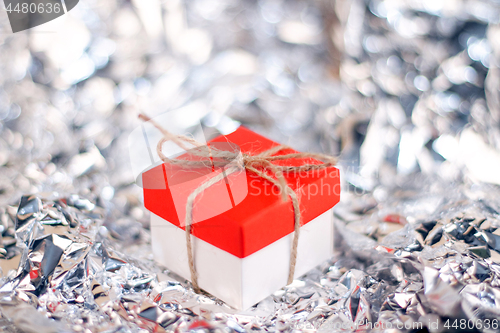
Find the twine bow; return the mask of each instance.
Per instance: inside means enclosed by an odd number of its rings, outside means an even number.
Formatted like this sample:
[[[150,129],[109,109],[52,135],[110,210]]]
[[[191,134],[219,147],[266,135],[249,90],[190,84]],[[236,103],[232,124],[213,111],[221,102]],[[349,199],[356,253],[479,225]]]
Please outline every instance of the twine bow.
[[[283,175],[284,172],[307,172],[313,170],[321,170],[335,165],[336,161],[334,157],[322,154],[312,153],[295,153],[273,156],[280,152],[291,148],[284,145],[277,146],[256,155],[243,154],[239,157],[233,152],[220,150],[203,144],[187,136],[170,133],[153,120],[144,114],[140,114],[139,118],[145,122],[149,122],[164,135],[157,145],[157,154],[164,163],[174,164],[190,168],[206,166],[204,161],[174,159],[167,158],[162,151],[162,147],[165,142],[171,141],[184,150],[201,157],[210,158],[212,166],[225,166],[230,162],[234,162],[237,158],[237,166],[233,166],[204,182],[188,196],[186,205],[185,230],[189,268],[193,287],[196,292],[200,290],[197,277],[190,234],[193,217],[193,204],[198,195],[230,174],[239,171],[242,167],[273,184],[278,188],[284,202],[289,196],[292,202],[294,217],[294,235],[290,258],[290,264],[287,284],[292,283],[296,265],[298,241],[300,232],[301,218],[299,203],[296,193],[289,187]],[[324,162],[321,164],[305,164],[298,166],[284,166],[273,164],[272,161],[311,158]],[[195,146],[192,150],[187,145]],[[265,171],[270,171],[274,178]]]

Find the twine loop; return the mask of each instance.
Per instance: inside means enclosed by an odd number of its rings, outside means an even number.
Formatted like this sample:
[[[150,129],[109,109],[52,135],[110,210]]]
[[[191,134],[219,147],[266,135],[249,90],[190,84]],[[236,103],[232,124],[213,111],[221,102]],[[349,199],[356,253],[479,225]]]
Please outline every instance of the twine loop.
[[[231,167],[200,184],[188,197],[186,205],[185,230],[189,268],[193,287],[196,292],[200,291],[194,260],[191,238],[191,230],[193,218],[193,205],[196,198],[207,189],[232,173],[245,169],[266,180],[277,187],[284,202],[291,198],[294,215],[294,236],[291,250],[289,271],[287,284],[292,283],[296,265],[298,241],[300,233],[301,217],[298,195],[287,185],[284,173],[293,172],[306,172],[325,169],[336,164],[336,159],[329,155],[313,153],[293,153],[281,155],[274,155],[280,152],[291,149],[289,146],[281,145],[274,147],[256,155],[242,154],[222,150],[203,144],[188,136],[175,134],[168,131],[146,115],[140,113],[139,118],[145,122],[149,122],[164,135],[157,145],[157,154],[164,163],[175,164],[185,168],[208,167],[205,161],[175,159],[166,157],[162,151],[162,147],[165,142],[171,141],[179,147],[193,155],[210,159],[210,167],[223,167],[236,161],[236,165]],[[323,162],[323,164],[305,164],[298,166],[283,166],[274,164],[271,162],[293,159],[303,159],[312,158]],[[187,147],[190,145],[195,148]]]

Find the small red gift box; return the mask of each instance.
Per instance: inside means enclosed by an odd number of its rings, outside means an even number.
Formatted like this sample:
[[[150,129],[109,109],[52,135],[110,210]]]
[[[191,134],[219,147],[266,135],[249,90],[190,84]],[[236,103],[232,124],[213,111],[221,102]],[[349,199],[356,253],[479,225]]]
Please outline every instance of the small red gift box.
[[[294,227],[294,214],[291,200],[284,201],[274,185],[250,171],[244,170],[230,174],[221,181],[208,189],[196,199],[193,212],[194,219],[191,231],[191,238],[194,245],[194,259],[200,287],[239,309],[247,308],[286,284],[290,259],[290,250]],[[188,279],[190,275],[187,260],[186,243],[184,227],[185,203],[188,195],[207,179],[222,170],[212,170],[206,173],[195,169],[179,170],[177,166],[164,163],[142,174],[145,207],[152,212],[151,225],[154,258],[174,272]],[[299,238],[295,276],[299,276],[330,257],[333,250],[333,232],[331,208],[339,201],[340,193],[339,170],[333,166],[322,169],[284,173],[285,180],[299,198],[301,217],[301,232]],[[209,144],[214,145],[231,143],[238,145],[242,154],[255,155],[280,145],[241,126],[233,133],[213,139]],[[321,164],[322,162],[310,158],[275,161],[276,165],[298,166],[305,164]],[[296,152],[288,148],[277,155],[289,154]]]

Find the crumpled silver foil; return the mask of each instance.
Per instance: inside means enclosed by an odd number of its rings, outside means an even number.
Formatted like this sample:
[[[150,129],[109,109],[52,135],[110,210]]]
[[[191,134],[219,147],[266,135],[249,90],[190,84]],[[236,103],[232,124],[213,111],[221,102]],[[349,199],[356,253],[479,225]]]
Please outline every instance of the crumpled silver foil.
[[[500,234],[500,205],[492,200],[500,194],[499,188],[484,186],[464,186],[461,193],[446,194],[446,189],[430,191],[424,196],[402,195],[395,206],[383,207],[382,203],[349,210],[336,210],[336,255],[329,261],[247,310],[240,313],[207,294],[194,294],[188,282],[156,266],[150,258],[136,259],[115,249],[120,241],[113,237],[105,225],[106,210],[89,200],[77,195],[41,199],[37,196],[23,196],[15,216],[9,217],[8,226],[13,229],[18,243],[6,248],[8,254],[0,263],[2,267],[14,259],[19,265],[2,278],[0,292],[0,306],[6,326],[30,332],[89,331],[128,331],[132,332],[193,331],[323,331],[392,328],[402,331],[411,331],[425,326],[432,331],[447,331],[446,321],[460,319],[496,323],[500,314]],[[144,241],[139,247],[142,254],[147,254],[150,243]],[[498,325],[489,329],[480,329],[484,332],[498,331]],[[34,326],[34,319],[42,322]],[[365,205],[372,200],[362,200]]]
[[[491,322],[500,315],[499,264],[500,106],[500,4],[496,1],[469,0],[427,1],[355,0],[317,1],[133,0],[84,0],[62,18],[22,33],[10,34],[5,20],[0,20],[0,233],[0,328],[7,332],[134,332],[185,331],[202,332],[374,330],[412,331],[422,324],[431,332],[450,331],[455,320],[465,320],[469,331],[498,331]],[[135,185],[129,161],[128,134],[140,124],[137,115],[144,111],[151,117],[179,107],[197,111],[208,133],[227,133],[240,124],[302,151],[320,151],[340,156],[339,166],[344,179],[342,200],[335,209],[337,254],[329,261],[246,311],[237,312],[207,294],[194,294],[189,283],[156,264],[151,256],[148,216],[141,202],[141,188]]]

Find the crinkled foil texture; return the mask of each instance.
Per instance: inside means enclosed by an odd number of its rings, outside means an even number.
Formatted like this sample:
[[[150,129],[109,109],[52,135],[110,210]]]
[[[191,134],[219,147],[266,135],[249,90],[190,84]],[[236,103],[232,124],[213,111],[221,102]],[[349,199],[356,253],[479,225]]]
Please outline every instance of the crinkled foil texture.
[[[412,331],[416,323],[426,324],[431,332],[446,331],[446,321],[465,320],[471,330],[498,331],[492,321],[499,317],[500,234],[499,230],[500,98],[500,5],[495,1],[465,0],[434,1],[346,0],[289,1],[161,0],[85,0],[60,19],[24,33],[10,34],[5,19],[0,24],[0,219],[1,242],[0,327],[6,332],[134,332],[187,331],[202,332],[376,330]],[[181,107],[198,112],[207,131],[227,133],[240,123],[258,132],[303,151],[321,151],[340,156],[339,163],[344,180],[342,201],[335,207],[336,255],[328,262],[244,312],[237,312],[207,294],[194,294],[189,283],[156,264],[151,255],[148,216],[140,201],[141,189],[134,184],[128,156],[128,134],[140,124],[137,115],[145,110],[151,117]]]
[[[0,263],[3,269],[18,263],[17,269],[11,269],[1,280],[0,303],[5,329],[38,332],[55,332],[67,330],[94,332],[123,331],[138,332],[142,330],[153,332],[171,331],[222,332],[269,331],[312,331],[392,329],[405,332],[426,326],[434,331],[447,331],[455,320],[481,321],[482,332],[498,331],[497,321],[500,314],[500,206],[491,200],[500,194],[498,188],[483,187],[463,188],[461,194],[430,193],[426,195],[401,194],[396,205],[389,208],[376,205],[373,197],[364,197],[353,204],[336,211],[336,254],[332,259],[247,310],[238,312],[207,294],[195,294],[188,282],[155,265],[151,259],[134,257],[120,252],[120,241],[114,239],[105,224],[109,211],[78,195],[62,198],[23,197],[15,215],[4,215],[9,231],[3,238],[5,244],[14,237],[18,240],[7,244]],[[135,250],[147,255],[150,244],[142,240]]]

